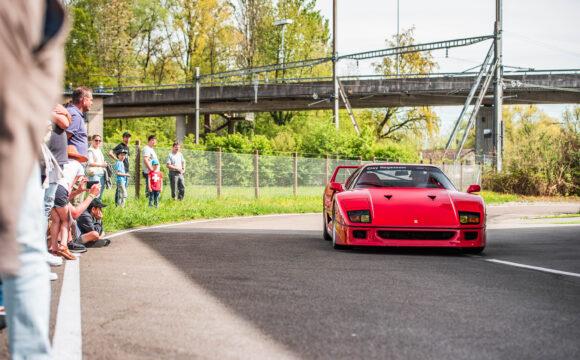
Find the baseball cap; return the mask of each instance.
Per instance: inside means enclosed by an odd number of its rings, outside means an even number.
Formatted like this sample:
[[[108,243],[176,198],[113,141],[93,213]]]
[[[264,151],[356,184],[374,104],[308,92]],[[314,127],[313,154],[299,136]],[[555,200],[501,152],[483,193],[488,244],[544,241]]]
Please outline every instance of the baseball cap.
[[[128,132],[124,132],[122,135],[122,137],[131,137],[131,134]]]
[[[159,164],[158,160],[154,159],[152,161],[152,165],[159,165]]]
[[[103,208],[108,206],[102,202],[99,198],[94,198],[90,204],[89,204],[88,208],[89,212],[91,209],[95,207],[98,207]]]

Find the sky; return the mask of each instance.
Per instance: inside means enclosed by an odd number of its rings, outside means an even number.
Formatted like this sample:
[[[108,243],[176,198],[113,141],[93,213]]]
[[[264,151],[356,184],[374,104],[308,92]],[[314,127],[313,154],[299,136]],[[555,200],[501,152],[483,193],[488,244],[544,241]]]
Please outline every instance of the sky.
[[[509,66],[540,69],[580,69],[580,25],[578,19],[580,12],[580,0],[503,0],[503,63],[507,72]],[[399,28],[403,30],[415,25],[415,38],[417,43],[422,43],[493,34],[495,18],[495,0],[399,0]],[[397,33],[397,0],[337,0],[337,45],[339,55],[386,48],[385,41]],[[445,50],[431,52],[439,65],[438,72],[459,72],[481,64],[491,44],[490,40],[475,45],[450,49],[447,56]],[[370,61],[339,64],[339,75],[361,74],[372,74],[371,61],[378,62],[380,58]],[[442,120],[442,132],[450,130],[459,115],[461,107],[435,107]],[[332,31],[332,12],[333,0],[317,0],[316,8],[329,20],[329,26]],[[567,105],[540,105],[549,116],[560,117]]]

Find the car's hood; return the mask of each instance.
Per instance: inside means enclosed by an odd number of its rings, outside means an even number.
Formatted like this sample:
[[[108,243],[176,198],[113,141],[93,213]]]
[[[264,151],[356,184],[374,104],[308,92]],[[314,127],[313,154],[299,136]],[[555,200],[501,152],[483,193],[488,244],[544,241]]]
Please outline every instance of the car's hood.
[[[380,189],[372,189],[356,190],[343,195],[341,201],[345,211],[363,207],[366,199],[371,210],[372,220],[372,226],[406,227],[459,227],[458,211],[453,196],[455,192],[442,189],[400,188],[382,188]]]

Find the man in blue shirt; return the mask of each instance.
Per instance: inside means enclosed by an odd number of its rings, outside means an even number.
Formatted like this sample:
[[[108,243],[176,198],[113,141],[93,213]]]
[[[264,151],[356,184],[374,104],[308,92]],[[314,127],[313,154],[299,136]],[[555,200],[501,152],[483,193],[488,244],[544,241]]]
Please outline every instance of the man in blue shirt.
[[[88,138],[85,123],[84,113],[88,112],[92,106],[93,98],[92,91],[85,87],[79,87],[73,91],[72,98],[72,103],[67,106],[67,111],[72,115],[71,125],[66,130],[68,138],[68,145],[74,145],[81,156],[88,157]]]

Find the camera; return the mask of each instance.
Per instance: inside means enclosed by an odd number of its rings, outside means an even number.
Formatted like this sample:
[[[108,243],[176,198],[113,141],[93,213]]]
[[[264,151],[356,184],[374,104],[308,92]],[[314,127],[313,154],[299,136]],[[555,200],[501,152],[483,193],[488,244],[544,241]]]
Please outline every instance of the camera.
[[[87,182],[86,183],[86,188],[89,189],[90,189],[93,185],[101,183],[98,181],[89,181]]]

